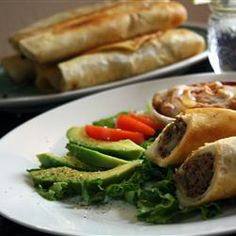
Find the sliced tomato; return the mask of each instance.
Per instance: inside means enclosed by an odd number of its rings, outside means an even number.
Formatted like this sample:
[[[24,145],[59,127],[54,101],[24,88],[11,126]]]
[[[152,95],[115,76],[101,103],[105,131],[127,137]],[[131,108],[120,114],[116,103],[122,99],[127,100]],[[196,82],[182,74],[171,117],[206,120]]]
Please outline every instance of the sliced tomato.
[[[131,113],[129,113],[129,117],[130,116],[135,119],[151,127],[155,130],[159,130],[163,129],[163,125],[154,120],[151,116],[143,114]]]
[[[85,128],[87,135],[93,138],[98,140],[113,141],[117,141],[125,139],[129,139],[138,144],[141,144],[145,139],[143,134],[138,132],[134,132],[115,128],[110,128],[92,125],[86,125]]]
[[[145,135],[146,136],[151,136],[155,134],[155,130],[151,127],[140,121],[128,115],[121,115],[119,116],[118,117],[116,123],[117,128],[124,129],[122,130],[127,130],[135,132],[139,132]]]

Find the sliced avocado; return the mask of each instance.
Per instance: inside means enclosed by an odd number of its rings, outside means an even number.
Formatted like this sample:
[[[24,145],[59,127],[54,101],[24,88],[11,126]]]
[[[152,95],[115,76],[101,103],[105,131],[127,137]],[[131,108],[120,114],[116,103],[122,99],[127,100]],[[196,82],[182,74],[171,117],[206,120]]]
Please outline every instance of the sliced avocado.
[[[75,143],[94,150],[99,151],[106,154],[122,158],[123,159],[132,160],[140,158],[143,153],[144,153],[145,149],[131,141],[132,140],[125,139],[127,140],[113,141],[109,141],[97,140],[88,136],[85,131],[84,127],[71,127],[67,132],[67,138],[68,138],[70,142]]]
[[[118,166],[112,169],[106,171],[86,172],[79,171],[68,167],[59,167],[46,169],[30,170],[28,171],[39,193],[44,197],[50,200],[54,200],[64,198],[81,192],[84,182],[93,184],[97,179],[102,181],[101,185],[104,186],[115,183],[118,183],[124,179],[129,177],[134,171],[137,167],[141,166],[142,162],[141,160],[134,160],[136,161],[131,161],[126,164]]]
[[[111,156],[94,150],[75,144],[71,143],[68,143],[66,147],[70,152],[73,156],[80,158],[78,159],[80,160],[88,165],[92,165],[98,167],[109,169],[109,168],[113,168],[119,165],[128,163],[128,161]]]
[[[66,166],[74,169],[86,171],[93,171],[100,170],[102,169],[94,166],[90,166],[82,162],[77,158],[71,155],[59,156],[52,153],[42,153],[37,155],[38,160],[40,161],[41,165],[42,168],[46,168],[57,167]]]

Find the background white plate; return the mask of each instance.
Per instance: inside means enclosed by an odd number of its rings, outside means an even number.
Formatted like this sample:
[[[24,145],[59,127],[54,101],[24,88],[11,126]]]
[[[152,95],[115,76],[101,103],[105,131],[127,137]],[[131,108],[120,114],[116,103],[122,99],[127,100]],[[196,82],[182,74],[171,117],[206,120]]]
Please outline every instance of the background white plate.
[[[51,202],[44,199],[35,192],[26,174],[26,169],[37,168],[39,164],[34,156],[39,152],[52,151],[62,155],[65,151],[64,147],[66,142],[65,137],[65,133],[68,128],[74,125],[80,125],[88,123],[97,119],[111,115],[120,111],[138,109],[143,109],[155,91],[173,86],[177,84],[187,84],[213,80],[230,81],[235,81],[235,74],[216,75],[210,74],[204,74],[200,75],[191,75],[155,81],[141,83],[118,88],[79,99],[45,113],[25,123],[3,137],[0,142],[0,156],[1,160],[0,171],[0,214],[14,221],[37,230],[67,235],[214,235],[222,233],[231,232],[236,230],[236,209],[232,209],[217,218],[206,221],[195,220],[191,218],[189,222],[175,224],[161,225],[151,225],[136,221],[134,209],[130,206],[122,204],[109,205],[105,207],[98,207],[80,208],[75,205],[68,202]]]
[[[1,67],[0,70],[0,109],[8,110],[12,110],[17,109],[23,111],[28,111],[37,110],[38,107],[42,108],[55,106],[57,104],[61,104],[64,102],[90,94],[108,89],[141,81],[159,78],[164,76],[175,75],[179,73],[184,73],[187,69],[196,64],[206,59],[207,59],[207,51],[204,52],[192,57],[165,67],[125,79],[109,83],[82,89],[60,93],[50,94],[43,94],[38,91],[33,85],[25,85],[21,86],[12,84],[4,73]],[[194,31],[202,36],[206,39],[207,32],[205,27],[195,24],[190,24],[182,26]]]

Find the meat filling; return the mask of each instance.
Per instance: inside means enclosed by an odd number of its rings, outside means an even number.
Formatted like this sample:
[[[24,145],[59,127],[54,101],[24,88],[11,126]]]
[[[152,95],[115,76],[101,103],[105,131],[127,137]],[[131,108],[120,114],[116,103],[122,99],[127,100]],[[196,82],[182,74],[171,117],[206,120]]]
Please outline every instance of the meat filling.
[[[213,176],[214,157],[212,153],[208,152],[209,153],[204,153],[196,156],[192,159],[184,164],[180,172],[178,170],[175,176],[175,179],[182,187],[188,197],[194,198],[199,196],[203,194],[208,188],[210,183]]]
[[[164,130],[162,135],[160,138],[158,147],[158,151],[161,157],[164,158],[168,156],[171,152],[178,144],[182,138],[186,131],[187,126],[185,122],[180,118],[177,118],[171,125]]]

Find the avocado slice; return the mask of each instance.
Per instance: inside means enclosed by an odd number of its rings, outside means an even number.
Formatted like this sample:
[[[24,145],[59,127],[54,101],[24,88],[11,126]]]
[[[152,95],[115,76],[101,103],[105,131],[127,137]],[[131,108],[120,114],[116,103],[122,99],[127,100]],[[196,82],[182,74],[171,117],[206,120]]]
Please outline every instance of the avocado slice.
[[[83,162],[88,165],[92,165],[94,166],[108,169],[113,168],[119,165],[128,163],[128,161],[118,158],[99,152],[82,146],[76,145],[78,144],[69,143],[66,147],[70,152],[73,156],[77,157]]]
[[[83,171],[93,171],[100,170],[102,169],[91,165],[88,165],[80,161],[78,158],[71,155],[59,156],[52,153],[40,153],[42,154],[38,154],[37,157],[41,164],[41,168],[46,168],[57,167],[66,166],[75,169]]]
[[[98,180],[102,181],[101,185],[104,187],[110,184],[117,183],[121,182],[123,179],[127,178],[134,172],[137,167],[141,166],[142,162],[141,160],[134,160],[136,161],[131,161],[126,164],[118,166],[112,169],[104,171],[88,172],[80,171],[66,167],[59,167],[46,169],[30,170],[28,171],[39,194],[48,199],[49,200],[54,200],[63,198],[71,196],[76,194],[81,193],[85,180],[87,184],[91,184],[91,186]]]
[[[68,138],[70,142],[92,149],[106,154],[122,158],[123,159],[132,160],[140,158],[143,153],[144,153],[145,149],[131,141],[132,140],[125,139],[127,140],[113,141],[109,141],[97,140],[88,136],[85,131],[84,127],[71,127],[67,132],[67,138]]]

